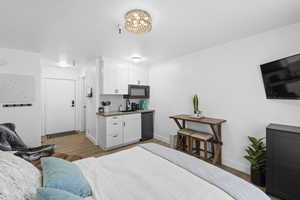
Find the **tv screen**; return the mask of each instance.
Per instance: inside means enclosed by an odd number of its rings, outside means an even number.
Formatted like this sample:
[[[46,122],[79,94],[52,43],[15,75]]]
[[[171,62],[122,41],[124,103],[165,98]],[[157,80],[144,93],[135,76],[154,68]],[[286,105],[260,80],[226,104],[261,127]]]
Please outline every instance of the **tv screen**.
[[[261,70],[265,89],[266,95],[268,99],[300,99],[300,54],[293,56],[261,65]]]

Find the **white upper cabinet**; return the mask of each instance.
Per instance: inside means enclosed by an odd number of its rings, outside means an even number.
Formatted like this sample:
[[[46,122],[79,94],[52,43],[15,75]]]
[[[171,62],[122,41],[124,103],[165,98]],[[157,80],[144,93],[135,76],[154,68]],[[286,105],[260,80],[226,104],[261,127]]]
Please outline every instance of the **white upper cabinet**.
[[[112,94],[119,95],[128,94],[128,91],[129,67],[128,63],[108,58],[104,58],[102,63],[101,66],[101,71],[100,69],[101,75],[100,82],[101,94],[106,94],[110,95]]]
[[[139,65],[129,64],[128,62],[120,60],[108,58],[104,57],[100,65],[100,93],[108,95],[123,95],[128,94],[128,84],[139,85],[148,85],[148,71],[147,67]]]
[[[129,75],[128,72],[129,74],[129,65],[127,63],[123,63],[119,65],[118,64],[117,70],[118,68],[118,71],[116,75],[116,77],[118,80],[118,89],[120,94],[128,94]]]
[[[134,65],[130,65],[129,70],[129,84],[138,85],[148,85],[148,69],[146,67],[142,66]]]

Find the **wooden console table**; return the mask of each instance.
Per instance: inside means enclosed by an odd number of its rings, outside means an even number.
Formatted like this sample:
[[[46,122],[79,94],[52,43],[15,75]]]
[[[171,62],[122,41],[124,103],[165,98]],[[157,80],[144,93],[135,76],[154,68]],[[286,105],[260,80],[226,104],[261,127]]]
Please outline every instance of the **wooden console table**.
[[[226,122],[226,120],[222,119],[209,118],[205,117],[201,118],[196,118],[189,115],[177,115],[173,116],[170,116],[170,118],[174,120],[180,130],[186,128],[186,121],[188,121],[202,124],[206,124],[210,126],[212,130],[213,134],[214,151],[215,151],[214,157],[212,163],[215,165],[222,165],[222,147],[223,143],[222,142],[221,127],[222,123]],[[181,124],[179,121],[180,119],[182,122]]]

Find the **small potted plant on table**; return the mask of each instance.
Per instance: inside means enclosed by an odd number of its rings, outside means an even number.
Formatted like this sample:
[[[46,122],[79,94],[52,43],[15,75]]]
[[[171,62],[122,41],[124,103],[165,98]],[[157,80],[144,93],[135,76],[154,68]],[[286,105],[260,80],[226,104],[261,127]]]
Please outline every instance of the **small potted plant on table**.
[[[256,185],[263,187],[265,186],[265,181],[266,161],[266,147],[263,142],[264,138],[257,139],[257,138],[252,137],[248,137],[251,143],[251,145],[247,147],[246,151],[248,155],[244,156],[251,164],[251,182],[255,184]]]
[[[200,110],[199,109],[199,99],[197,94],[196,93],[193,97],[193,105],[194,113],[194,117],[200,118],[203,117],[201,113],[203,112]]]

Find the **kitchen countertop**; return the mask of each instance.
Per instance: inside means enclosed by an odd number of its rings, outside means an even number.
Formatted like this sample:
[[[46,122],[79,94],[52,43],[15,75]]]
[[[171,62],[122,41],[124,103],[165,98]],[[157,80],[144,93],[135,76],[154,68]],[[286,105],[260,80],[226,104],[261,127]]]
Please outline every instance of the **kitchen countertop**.
[[[97,115],[105,117],[115,116],[124,115],[135,114],[140,113],[155,112],[155,110],[154,110],[148,109],[150,110],[140,110],[134,111],[124,112],[114,111],[106,113],[96,113]]]

